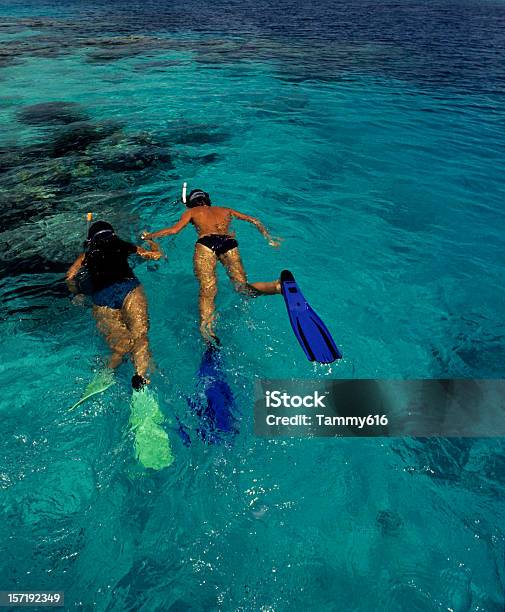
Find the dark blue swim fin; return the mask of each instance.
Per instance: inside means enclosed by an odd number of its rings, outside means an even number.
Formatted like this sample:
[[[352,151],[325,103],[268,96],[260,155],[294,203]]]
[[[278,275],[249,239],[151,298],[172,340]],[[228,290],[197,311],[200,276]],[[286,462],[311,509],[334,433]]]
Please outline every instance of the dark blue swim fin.
[[[342,358],[342,354],[324,323],[307,302],[300,290],[291,272],[284,270],[280,277],[282,292],[290,319],[291,325],[296,336],[309,361],[316,361],[322,363],[329,363]]]
[[[220,443],[223,435],[239,433],[235,413],[235,401],[232,390],[227,382],[221,363],[222,358],[219,347],[211,344],[204,353],[198,372],[197,394],[192,398],[188,398],[188,405],[190,409],[200,420],[201,426],[197,431],[198,435],[205,441],[211,443]]]

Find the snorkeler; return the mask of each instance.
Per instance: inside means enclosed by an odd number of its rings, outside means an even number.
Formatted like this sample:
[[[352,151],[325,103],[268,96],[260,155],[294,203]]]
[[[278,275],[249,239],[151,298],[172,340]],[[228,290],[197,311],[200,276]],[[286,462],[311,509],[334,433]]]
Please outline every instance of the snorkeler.
[[[93,312],[98,328],[105,338],[112,352],[108,364],[110,369],[118,368],[126,354],[131,354],[135,369],[135,373],[132,379],[132,387],[138,390],[148,382],[146,376],[150,360],[150,354],[147,334],[149,325],[146,296],[140,283],[129,266],[128,257],[135,254],[145,259],[158,260],[162,255],[159,246],[151,240],[147,240],[150,249],[145,249],[122,240],[116,235],[112,226],[104,221],[97,221],[90,226],[85,244],[86,251],[77,258],[68,271],[66,277],[70,290],[75,293],[89,293],[93,302]]]
[[[200,330],[204,339],[218,341],[214,331],[215,309],[215,300],[217,293],[216,265],[218,261],[223,264],[236,290],[251,297],[281,293],[280,281],[249,283],[241,259],[237,241],[229,229],[231,221],[235,218],[253,224],[267,240],[270,246],[277,247],[281,244],[278,239],[272,238],[262,223],[257,219],[230,208],[212,206],[209,194],[199,189],[193,189],[187,198],[183,192],[183,201],[189,210],[183,213],[179,221],[171,227],[142,235],[143,239],[159,238],[177,234],[190,223],[194,225],[198,235],[194,253],[194,271],[200,285],[199,303],[200,313]]]

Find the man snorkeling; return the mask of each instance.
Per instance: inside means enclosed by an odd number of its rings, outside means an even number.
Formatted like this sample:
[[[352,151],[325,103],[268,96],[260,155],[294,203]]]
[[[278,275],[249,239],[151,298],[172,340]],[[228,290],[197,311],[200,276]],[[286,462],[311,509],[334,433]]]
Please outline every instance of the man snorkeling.
[[[233,218],[252,223],[266,239],[271,246],[277,247],[281,244],[278,239],[272,238],[262,223],[257,219],[230,208],[212,206],[209,194],[199,189],[193,189],[186,199],[183,194],[183,199],[188,209],[181,217],[179,221],[171,227],[142,235],[143,239],[159,238],[177,234],[190,223],[194,225],[198,235],[194,253],[194,271],[200,285],[199,303],[200,313],[200,331],[205,340],[217,341],[214,329],[215,313],[215,300],[217,293],[216,265],[218,261],[223,264],[236,290],[241,293],[252,296],[279,294],[281,290],[279,281],[249,283],[241,259],[237,241],[229,229]]]
[[[118,367],[127,354],[131,354],[135,369],[135,374],[132,379],[133,389],[140,389],[148,382],[146,376],[150,360],[150,354],[147,336],[149,325],[146,296],[140,283],[128,263],[128,256],[135,254],[145,259],[158,260],[162,255],[159,246],[151,240],[147,240],[150,248],[146,249],[121,240],[115,233],[113,227],[105,221],[97,221],[90,226],[85,246],[86,251],[77,258],[68,271],[66,277],[70,290],[77,294],[83,291],[80,285],[78,273],[84,272],[90,286],[88,290],[94,305],[93,312],[98,328],[105,338],[112,352],[108,364],[111,369]]]

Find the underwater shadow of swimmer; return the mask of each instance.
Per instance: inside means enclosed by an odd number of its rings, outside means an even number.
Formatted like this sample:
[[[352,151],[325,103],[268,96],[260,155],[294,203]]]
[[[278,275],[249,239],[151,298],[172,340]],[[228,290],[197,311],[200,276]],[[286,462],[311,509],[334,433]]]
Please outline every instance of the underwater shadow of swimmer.
[[[222,359],[219,348],[213,345],[204,352],[198,373],[197,392],[193,397],[187,398],[187,404],[192,414],[199,418],[201,425],[196,431],[199,438],[210,444],[217,444],[229,441],[229,437],[238,433],[237,419],[234,414],[235,410],[235,401],[233,393],[226,379],[222,367]],[[190,445],[190,438],[186,427],[179,421],[179,433],[185,445]]]

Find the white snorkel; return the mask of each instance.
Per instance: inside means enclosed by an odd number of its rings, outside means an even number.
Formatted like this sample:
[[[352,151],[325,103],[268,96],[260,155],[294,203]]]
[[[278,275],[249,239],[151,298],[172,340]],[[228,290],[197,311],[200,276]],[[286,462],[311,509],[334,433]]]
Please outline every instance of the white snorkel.
[[[182,196],[181,198],[183,203],[186,204],[187,198],[187,182],[183,182],[182,191]]]

